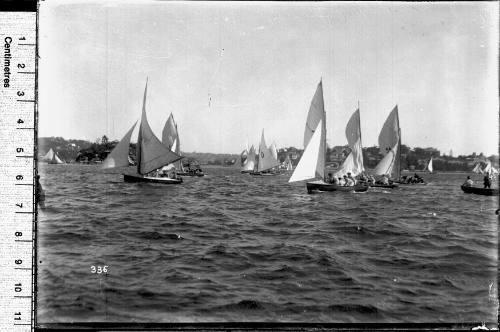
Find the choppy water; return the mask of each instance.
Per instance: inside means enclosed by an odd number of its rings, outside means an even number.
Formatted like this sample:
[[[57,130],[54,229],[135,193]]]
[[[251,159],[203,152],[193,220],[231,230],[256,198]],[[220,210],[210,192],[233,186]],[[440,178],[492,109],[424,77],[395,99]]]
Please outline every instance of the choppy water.
[[[103,172],[96,166],[70,165],[40,165],[41,182],[46,192],[47,209],[39,213],[39,233],[38,322],[104,321],[167,322],[253,321],[310,322],[404,322],[497,321],[497,264],[498,220],[493,211],[498,208],[498,198],[463,194],[459,187],[466,174],[445,174],[425,175],[430,185],[405,187],[395,190],[373,190],[367,193],[328,193],[307,195],[304,184],[287,184],[288,175],[272,177],[251,177],[231,168],[208,168],[205,178],[185,178],[184,185],[174,186],[124,183],[119,172]],[[108,274],[91,274],[91,265],[108,265]]]

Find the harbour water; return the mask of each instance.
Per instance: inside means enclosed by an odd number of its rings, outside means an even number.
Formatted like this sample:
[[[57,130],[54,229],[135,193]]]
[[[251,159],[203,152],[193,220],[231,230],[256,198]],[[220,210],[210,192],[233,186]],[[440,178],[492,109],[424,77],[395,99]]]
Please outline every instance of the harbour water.
[[[255,177],[240,174],[238,169],[218,167],[204,168],[208,176],[201,178],[185,177],[182,185],[131,184],[122,182],[121,170],[102,171],[95,165],[44,165],[40,166],[41,182],[46,192],[46,210],[39,210],[38,233],[38,319],[39,323],[90,321],[113,322],[205,322],[220,321],[337,322],[442,322],[497,321],[498,300],[497,295],[498,198],[464,194],[459,187],[467,174],[447,173],[423,174],[429,184],[424,186],[407,186],[392,190],[371,188],[368,193],[337,193],[307,194],[304,183],[287,184],[290,175]],[[91,266],[107,266],[107,274],[91,273]]]

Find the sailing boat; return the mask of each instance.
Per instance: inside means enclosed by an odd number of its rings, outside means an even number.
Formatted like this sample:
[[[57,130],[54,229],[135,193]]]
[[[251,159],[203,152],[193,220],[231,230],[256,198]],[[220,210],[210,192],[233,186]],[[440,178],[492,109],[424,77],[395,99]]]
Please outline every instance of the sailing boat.
[[[304,144],[305,150],[298,164],[288,182],[293,182],[307,180],[315,178],[319,178],[319,180],[305,183],[308,193],[315,191],[354,191],[358,192],[365,191],[369,188],[363,185],[347,186],[339,186],[339,185],[325,182],[326,136],[326,114],[324,108],[322,81],[320,81],[318,85],[310,106],[307,118],[304,135]]]
[[[430,160],[426,167],[426,169],[429,173],[433,173],[433,162],[432,155],[430,159]]]
[[[46,162],[49,164],[64,164],[64,163],[60,158],[57,153],[58,152],[53,151],[53,150],[51,147],[48,152],[43,156],[41,160]]]
[[[162,134],[162,142],[165,146],[178,155],[180,155],[180,141],[178,132],[177,125],[174,120],[172,112],[166,122]],[[189,176],[205,176],[201,169],[193,170],[189,169],[187,170],[183,168],[183,164],[180,160],[170,165],[165,167],[171,168],[175,167],[178,175]]]
[[[272,146],[268,148],[265,141],[264,133],[264,129],[262,130],[261,141],[259,147],[259,158],[257,167],[257,171],[250,172],[251,175],[277,175],[280,174],[271,170],[279,165],[279,161],[275,157],[276,152],[274,147],[274,152]]]
[[[384,156],[377,165],[371,172],[372,175],[377,176],[386,176],[390,178],[398,180],[400,178],[401,170],[400,163],[401,141],[401,132],[399,124],[398,106],[396,105],[391,112],[384,123],[384,124],[378,138],[380,153]],[[393,181],[393,183],[387,184],[381,184],[377,183],[369,185],[374,187],[393,188],[397,187],[396,182],[400,183],[402,182]]]
[[[138,135],[136,152],[137,168],[137,175],[124,174],[124,182],[145,182],[169,184],[178,184],[182,183],[182,178],[175,178],[152,176],[148,175],[166,165],[173,163],[183,158],[163,145],[160,141],[154,134],[147,121],[146,110],[147,80],[144,92],[142,112]],[[134,124],[111,152],[103,162],[101,168],[107,168],[124,167],[129,165],[129,157],[128,159],[130,141],[136,122]]]
[[[255,161],[256,157],[255,150],[254,146],[252,145],[250,149],[248,151],[246,150],[243,152],[247,151],[246,154],[246,160],[243,161],[242,166],[241,173],[250,173],[254,171],[255,165]]]

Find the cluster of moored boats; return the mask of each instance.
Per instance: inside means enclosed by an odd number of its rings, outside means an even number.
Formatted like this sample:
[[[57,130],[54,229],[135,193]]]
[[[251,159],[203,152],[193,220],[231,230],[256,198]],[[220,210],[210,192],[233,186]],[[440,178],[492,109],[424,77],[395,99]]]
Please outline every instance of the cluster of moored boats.
[[[340,167],[334,170],[328,169],[326,163],[326,115],[323,96],[323,84],[320,80],[310,106],[305,126],[303,145],[305,150],[294,170],[289,154],[283,163],[280,163],[275,142],[267,147],[263,129],[259,146],[258,153],[253,145],[243,151],[241,173],[253,176],[267,176],[285,174],[293,170],[288,182],[306,181],[306,188],[309,193],[316,191],[360,192],[367,191],[369,187],[396,188],[402,185],[425,185],[423,178],[416,174],[410,177],[401,175],[401,132],[397,105],[393,108],[382,127],[378,140],[382,159],[374,169],[369,171],[365,170],[363,163],[359,106],[348,121],[345,134],[351,151]],[[182,184],[182,176],[204,176],[203,172],[199,167],[184,169],[181,159],[179,134],[172,113],[168,119],[162,133],[162,142],[155,136],[148,123],[146,113],[147,81],[144,93],[141,120],[137,139],[136,158],[137,174],[123,174],[125,182],[149,182],[169,184]],[[102,163],[102,168],[130,166],[129,150],[130,140],[137,121],[125,135]],[[477,187],[468,187],[464,192],[480,193]],[[433,173],[432,157],[427,165],[426,170]],[[347,176],[354,181],[341,183]],[[491,192],[495,194],[494,188]]]

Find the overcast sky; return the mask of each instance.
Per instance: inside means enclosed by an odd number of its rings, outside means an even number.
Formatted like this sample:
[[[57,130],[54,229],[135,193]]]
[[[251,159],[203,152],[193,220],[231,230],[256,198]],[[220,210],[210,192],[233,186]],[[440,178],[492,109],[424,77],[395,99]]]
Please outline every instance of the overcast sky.
[[[452,148],[454,155],[483,152],[489,155],[498,153],[498,3],[295,3],[111,2],[72,2],[42,1],[40,5],[40,42],[39,135],[93,140],[105,134],[112,139],[120,139],[140,116],[145,80],[149,76],[147,114],[151,127],[160,139],[163,126],[172,111],[178,125],[182,151],[240,153],[247,140],[257,146],[264,127],[267,144],[275,141],[278,147],[289,146],[301,147],[307,112],[318,82],[322,76],[327,117],[327,138],[329,146],[347,144],[344,132],[348,119],[360,103],[363,147],[375,145],[384,121],[394,106],[398,103],[403,145],[436,148],[447,154]]]

